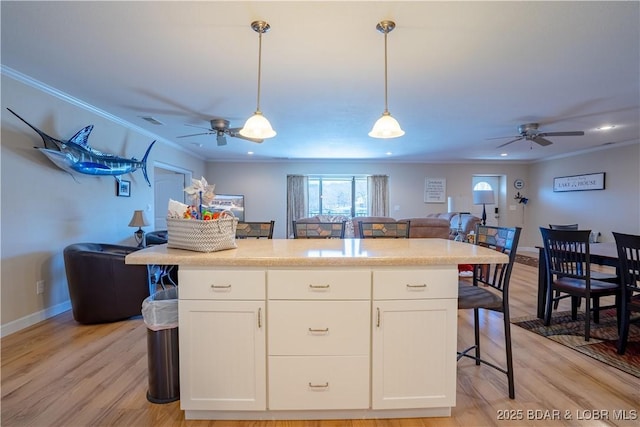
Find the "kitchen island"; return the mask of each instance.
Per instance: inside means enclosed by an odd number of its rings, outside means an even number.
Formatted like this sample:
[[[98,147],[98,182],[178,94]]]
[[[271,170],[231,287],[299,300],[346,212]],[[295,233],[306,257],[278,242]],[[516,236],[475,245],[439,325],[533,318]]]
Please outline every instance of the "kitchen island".
[[[474,245],[442,239],[278,239],[250,240],[237,240],[238,248],[214,253],[201,253],[156,246],[129,254],[125,259],[128,264],[178,265],[179,301],[180,399],[186,419],[268,419],[391,418],[449,416],[456,400],[457,265],[509,262],[506,255]]]

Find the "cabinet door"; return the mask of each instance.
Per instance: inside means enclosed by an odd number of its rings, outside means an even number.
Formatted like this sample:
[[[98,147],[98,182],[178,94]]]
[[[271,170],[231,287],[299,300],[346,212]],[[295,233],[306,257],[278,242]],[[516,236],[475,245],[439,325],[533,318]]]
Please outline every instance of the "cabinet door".
[[[372,323],[372,409],[380,409],[446,407],[454,406],[456,397],[456,373],[457,303],[456,299],[439,299],[435,300],[386,300],[373,302]]]
[[[181,408],[185,410],[266,410],[266,378],[265,303],[261,301],[215,301],[179,300],[180,375]]]

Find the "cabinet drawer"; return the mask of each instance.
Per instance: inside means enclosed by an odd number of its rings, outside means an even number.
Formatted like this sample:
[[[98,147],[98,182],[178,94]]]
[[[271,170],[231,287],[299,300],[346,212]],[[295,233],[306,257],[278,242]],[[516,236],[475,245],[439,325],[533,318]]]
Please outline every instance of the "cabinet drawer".
[[[269,355],[366,355],[369,351],[370,329],[370,301],[269,301],[268,305],[269,345]]]
[[[456,267],[449,269],[426,269],[404,270],[377,270],[373,272],[373,299],[424,299],[457,298],[457,290],[458,276]]]
[[[269,299],[308,299],[319,300],[342,299],[369,299],[371,294],[371,273],[367,270],[331,270],[327,271],[311,270],[268,270],[268,287]]]
[[[312,410],[335,409],[362,409],[369,408],[369,356],[275,356],[269,358],[269,400],[268,405],[270,410]]]
[[[203,268],[204,269],[192,268],[186,269],[180,268],[178,272],[180,285],[179,296],[180,299],[202,299],[225,300],[264,300],[266,295],[265,285],[266,275],[264,270],[223,270]]]

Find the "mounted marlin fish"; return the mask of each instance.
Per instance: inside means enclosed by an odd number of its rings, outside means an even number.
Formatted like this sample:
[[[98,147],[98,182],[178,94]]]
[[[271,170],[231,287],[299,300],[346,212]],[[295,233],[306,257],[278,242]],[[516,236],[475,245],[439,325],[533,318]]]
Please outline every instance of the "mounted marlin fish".
[[[142,170],[146,182],[151,186],[147,173],[146,162],[150,151],[156,141],[152,142],[147,149],[141,161],[134,158],[129,159],[101,152],[88,146],[88,137],[93,129],[93,125],[86,126],[75,134],[69,141],[61,141],[50,136],[30,124],[11,109],[6,108],[13,114],[39,134],[43,140],[45,147],[41,148],[35,147],[58,167],[70,173],[76,172],[84,174],[101,176],[106,175],[114,176],[119,182],[119,175],[131,173],[138,169]]]

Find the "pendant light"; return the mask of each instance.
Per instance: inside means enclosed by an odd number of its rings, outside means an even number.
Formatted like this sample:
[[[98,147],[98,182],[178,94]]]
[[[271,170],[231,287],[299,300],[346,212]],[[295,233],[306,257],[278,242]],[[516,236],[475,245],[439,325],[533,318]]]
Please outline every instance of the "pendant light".
[[[244,126],[239,132],[239,134],[245,137],[257,139],[264,139],[276,136],[276,133],[267,119],[262,114],[260,110],[261,69],[262,34],[270,30],[270,25],[264,21],[255,21],[251,23],[251,28],[259,34],[258,74],[257,97],[257,107],[255,113],[245,122]]]
[[[401,129],[397,120],[391,116],[388,110],[387,69],[387,34],[395,28],[395,22],[386,20],[375,25],[377,30],[384,34],[385,42],[385,51],[384,55],[385,59],[384,71],[385,87],[385,108],[383,114],[375,123],[371,131],[368,135],[375,138],[395,138],[403,135],[406,133]]]

